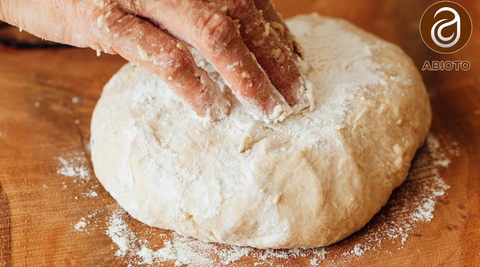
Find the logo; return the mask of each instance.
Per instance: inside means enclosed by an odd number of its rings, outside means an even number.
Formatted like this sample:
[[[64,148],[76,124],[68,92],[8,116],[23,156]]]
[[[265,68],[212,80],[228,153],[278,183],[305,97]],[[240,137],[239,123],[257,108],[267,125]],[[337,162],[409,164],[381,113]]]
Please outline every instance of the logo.
[[[424,13],[420,21],[420,34],[424,42],[429,48],[438,53],[447,54],[453,53],[463,48],[468,42],[472,33],[472,21],[467,11],[460,5],[454,2],[446,1],[441,1],[430,6]]]

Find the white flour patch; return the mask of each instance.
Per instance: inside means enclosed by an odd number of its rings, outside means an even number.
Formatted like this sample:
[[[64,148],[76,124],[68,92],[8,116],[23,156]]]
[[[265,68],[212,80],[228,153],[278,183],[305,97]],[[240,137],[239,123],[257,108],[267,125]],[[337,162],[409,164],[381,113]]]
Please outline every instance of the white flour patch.
[[[74,226],[75,230],[79,231],[83,231],[85,226],[87,225],[87,223],[83,221],[83,218],[82,219],[82,221],[78,222],[75,226],[75,228]]]
[[[173,232],[170,239],[164,241],[162,248],[155,250],[149,247],[148,241],[144,240],[138,240],[138,238],[123,219],[127,214],[123,211],[115,211],[109,220],[106,233],[118,247],[115,256],[120,257],[129,263],[135,265],[156,264],[164,262],[172,262],[177,266],[181,266],[185,265],[192,266],[227,266],[231,263],[237,261],[248,254],[255,249],[244,247],[229,246],[225,249],[219,248],[217,244],[203,242],[196,239],[181,236]],[[216,254],[217,261],[211,257]]]
[[[98,195],[95,191],[91,190],[89,192],[84,194],[86,197],[97,197]]]
[[[85,217],[82,217],[80,221],[74,225],[74,229],[77,231],[81,232],[85,232],[88,234],[90,234],[89,229],[93,229],[98,226],[98,222],[95,217],[97,213],[98,212],[94,212],[94,213],[87,215],[85,219]]]
[[[443,167],[448,168],[449,163],[450,165],[450,160],[446,157],[446,153],[443,149],[439,150],[440,145],[437,139],[432,135],[431,135],[427,138],[426,143],[428,147],[428,149],[433,153],[431,154],[433,161],[434,165],[442,166]]]
[[[364,251],[366,250],[362,249],[362,245],[360,244],[356,244],[353,251],[352,251],[354,254],[360,256],[358,255],[362,255],[366,252]]]
[[[118,211],[113,214],[110,218],[107,224],[108,225],[108,229],[106,233],[118,247],[118,249],[115,253],[115,256],[123,257],[132,249],[136,240],[136,236],[127,225],[121,217],[126,215],[124,214],[126,213]]]
[[[85,181],[89,181],[90,179],[90,171],[88,167],[86,166],[88,163],[86,159],[83,155],[81,156],[77,156],[66,158],[62,157],[58,157],[57,159],[62,165],[57,171],[58,174],[61,174],[67,177],[70,177],[79,178]]]
[[[63,175],[64,177],[71,178],[69,181],[65,180],[61,182],[62,188],[65,189],[69,188],[73,186],[82,187],[86,190],[86,192],[74,197],[76,200],[80,196],[91,198],[97,197],[98,195],[97,191],[95,191],[99,186],[99,184],[90,185],[90,184],[93,173],[90,168],[90,164],[85,156],[85,152],[80,152],[82,153],[77,153],[54,158],[59,161],[60,165],[57,170],[57,173]],[[47,185],[43,185],[46,189],[50,187]]]

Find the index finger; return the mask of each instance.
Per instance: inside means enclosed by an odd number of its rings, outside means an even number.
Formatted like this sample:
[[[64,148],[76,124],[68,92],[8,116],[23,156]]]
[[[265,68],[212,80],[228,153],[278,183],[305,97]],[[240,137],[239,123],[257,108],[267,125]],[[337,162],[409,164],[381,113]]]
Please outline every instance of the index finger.
[[[291,33],[284,20],[280,13],[276,12],[274,6],[273,2],[270,0],[254,0],[255,5],[258,10],[262,11],[262,15],[267,22],[269,22],[273,29],[275,29],[280,39],[289,49],[294,57],[297,56],[301,56],[301,49],[299,45],[296,41],[295,36]]]

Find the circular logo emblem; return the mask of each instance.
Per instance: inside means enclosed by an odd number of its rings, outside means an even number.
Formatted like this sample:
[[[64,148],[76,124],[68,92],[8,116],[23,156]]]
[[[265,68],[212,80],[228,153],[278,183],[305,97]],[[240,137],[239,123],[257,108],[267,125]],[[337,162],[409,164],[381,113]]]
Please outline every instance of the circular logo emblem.
[[[420,21],[420,34],[425,44],[431,49],[436,52],[444,54],[454,53],[464,47],[470,39],[472,31],[472,21],[467,11],[460,5],[454,2],[446,1],[441,1],[430,6],[424,13]]]

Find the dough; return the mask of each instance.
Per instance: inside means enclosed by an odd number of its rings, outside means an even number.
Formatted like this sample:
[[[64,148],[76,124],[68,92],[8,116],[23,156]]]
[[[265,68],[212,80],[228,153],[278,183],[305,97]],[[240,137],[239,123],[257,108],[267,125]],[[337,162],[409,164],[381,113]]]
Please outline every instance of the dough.
[[[431,120],[431,111],[427,94],[420,75],[409,57],[398,47],[369,34],[345,21],[312,14],[294,17],[287,22],[303,49],[304,62],[299,63],[307,78],[313,83],[316,108],[312,111],[290,116],[280,123],[268,124],[254,120],[238,102],[212,66],[199,53],[193,52],[198,64],[206,69],[222,88],[232,104],[231,114],[226,119],[212,123],[205,123],[194,115],[156,76],[129,64],[123,67],[107,84],[93,114],[91,133],[92,158],[96,175],[106,189],[133,217],[151,226],[174,230],[181,234],[209,241],[261,248],[319,247],[337,242],[363,227],[386,203],[393,190],[405,180],[413,156],[426,137]]]

